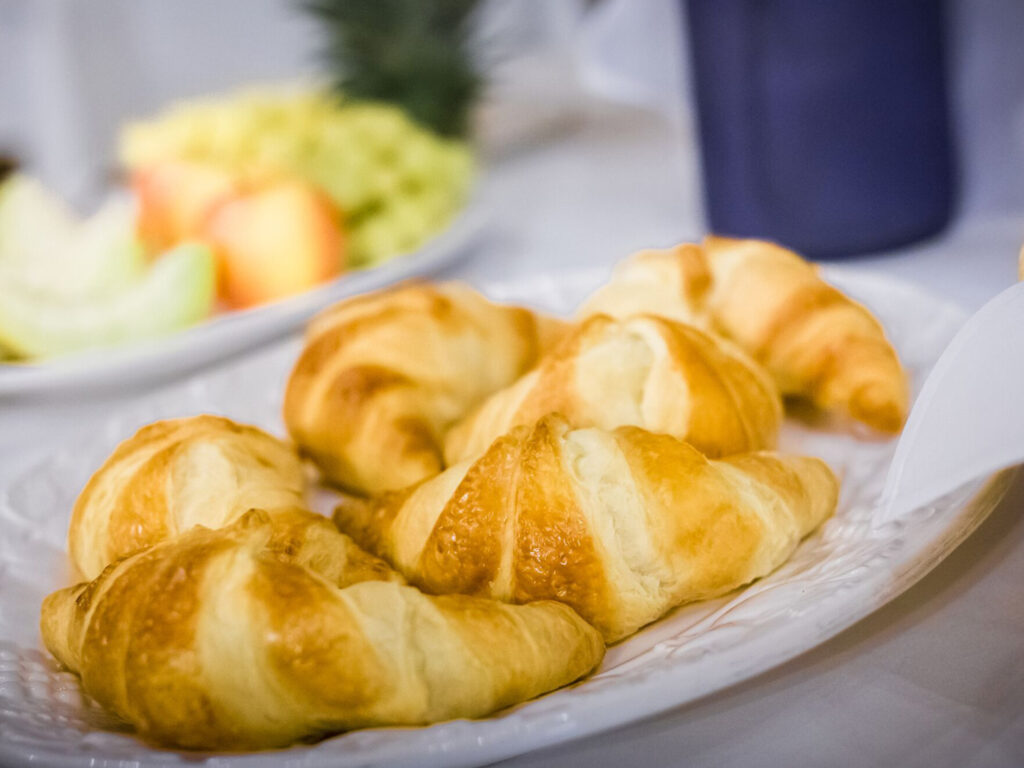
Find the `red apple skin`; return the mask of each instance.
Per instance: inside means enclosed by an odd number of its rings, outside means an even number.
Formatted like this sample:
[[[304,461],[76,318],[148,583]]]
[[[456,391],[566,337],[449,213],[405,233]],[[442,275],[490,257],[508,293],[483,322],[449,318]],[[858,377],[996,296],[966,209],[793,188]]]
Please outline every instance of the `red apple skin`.
[[[302,182],[289,180],[238,193],[216,205],[204,221],[200,237],[212,246],[219,262],[221,298],[232,308],[245,308],[280,299],[309,289],[341,273],[345,260],[345,242],[338,215],[321,194]]]
[[[160,253],[186,240],[197,238],[209,213],[222,201],[238,193],[238,184],[231,174],[212,166],[195,162],[174,160],[161,162],[135,172],[132,178],[132,186],[137,196],[139,207],[137,226],[139,238],[150,253]]]

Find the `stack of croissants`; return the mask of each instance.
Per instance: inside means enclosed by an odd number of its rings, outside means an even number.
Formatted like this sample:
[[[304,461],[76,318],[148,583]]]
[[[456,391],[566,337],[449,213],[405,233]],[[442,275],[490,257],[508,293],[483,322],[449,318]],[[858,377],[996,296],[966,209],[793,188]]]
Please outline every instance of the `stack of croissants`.
[[[567,321],[489,301],[465,285],[413,283],[343,301],[313,319],[286,388],[284,418],[292,443],[211,414],[157,422],[122,443],[91,478],[74,505],[68,539],[71,560],[85,581],[47,596],[41,611],[42,636],[52,655],[81,678],[84,691],[156,745],[209,750],[266,749],[356,728],[480,717],[576,681],[598,667],[607,644],[621,640],[683,603],[722,595],[774,571],[836,508],[839,482],[821,459],[774,453],[786,395],[882,434],[899,432],[908,410],[908,379],[880,324],[868,310],[822,280],[813,265],[773,243],[709,237],[702,243],[636,253]],[[344,492],[331,520],[308,509],[305,496],[314,466],[322,482]]]

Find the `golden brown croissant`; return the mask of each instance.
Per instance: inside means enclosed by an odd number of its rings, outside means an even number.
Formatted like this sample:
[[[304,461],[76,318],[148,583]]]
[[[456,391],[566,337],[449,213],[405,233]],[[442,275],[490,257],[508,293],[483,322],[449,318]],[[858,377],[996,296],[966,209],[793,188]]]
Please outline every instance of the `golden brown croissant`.
[[[762,453],[743,454],[720,461],[709,460],[689,445],[670,436],[625,426],[610,432],[593,428],[572,430],[563,418],[552,414],[531,427],[519,427],[494,443],[478,461],[458,464],[415,487],[371,501],[351,499],[335,509],[335,522],[366,549],[387,559],[412,582],[431,592],[475,594],[519,603],[548,597],[566,602],[601,631],[607,641],[619,640],[682,602],[720,595],[770,572],[787,559],[799,541],[835,510],[838,484],[828,467],[817,459]]]
[[[597,666],[605,650],[599,634],[565,605],[547,601],[519,607],[467,596],[429,597],[411,587],[332,570],[332,560],[308,555],[303,547],[273,548],[274,526],[264,513],[255,510],[228,527],[213,531],[200,527],[114,563],[94,581],[58,591],[44,601],[40,626],[46,645],[63,664],[81,675],[84,688],[93,698],[135,726],[142,736],[161,745],[203,749],[250,749],[283,746],[301,738],[366,726],[422,724],[452,718],[481,716],[571,682]]]
[[[669,249],[649,249],[636,252],[617,265],[609,282],[599,288],[582,304],[577,313],[582,319],[598,313],[620,318],[640,314],[653,314],[706,329],[711,327],[707,313],[707,301],[712,285],[712,277],[706,254],[699,244],[683,243]]]
[[[881,325],[868,310],[822,280],[814,267],[792,252],[768,242],[708,237],[702,248],[688,244],[670,250],[639,252],[619,267],[611,282],[587,301],[581,309],[582,316],[602,312],[619,316],[655,310],[668,317],[696,323],[732,339],[768,369],[783,394],[805,397],[822,409],[842,411],[882,432],[898,432],[905,420],[910,400],[905,372]],[[696,266],[704,255],[707,272]]]
[[[313,459],[328,479],[352,491],[373,493],[403,487],[439,472],[443,467],[441,440],[446,429],[489,394],[511,383],[532,366],[565,326],[562,322],[541,317],[525,309],[493,304],[465,285],[450,283],[433,286],[414,284],[345,301],[314,319],[308,330],[306,345],[288,381],[284,407],[285,422],[301,451]]]
[[[736,348],[693,327],[646,314],[619,320],[596,314],[572,331],[532,370],[508,388],[497,392],[451,429],[445,438],[445,460],[450,464],[479,455],[497,438],[515,426],[534,423],[547,413],[560,412],[572,426],[611,429],[629,424],[684,439],[710,457],[774,447],[783,415],[779,393],[766,373]]]
[[[304,473],[300,459],[288,445],[255,427],[240,425],[222,417],[203,415],[194,417],[163,421],[143,427],[132,437],[121,443],[85,486],[74,506],[68,537],[69,554],[84,578],[95,578],[112,560],[182,533],[198,523],[215,529],[235,520],[251,508],[303,507]]]

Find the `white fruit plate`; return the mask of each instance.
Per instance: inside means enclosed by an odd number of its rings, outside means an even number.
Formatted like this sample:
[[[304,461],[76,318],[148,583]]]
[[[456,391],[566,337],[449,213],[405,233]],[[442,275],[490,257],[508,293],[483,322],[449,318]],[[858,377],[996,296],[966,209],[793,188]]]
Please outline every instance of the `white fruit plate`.
[[[263,306],[216,316],[191,328],[160,338],[108,349],[95,350],[35,363],[0,363],[0,398],[28,395],[35,397],[52,393],[115,387],[120,390],[132,384],[165,380],[191,372],[231,356],[276,340],[298,329],[316,312],[344,297],[376,289],[408,278],[433,274],[465,255],[483,230],[486,220],[484,206],[477,197],[472,199],[448,227],[415,252],[396,257],[379,266],[349,273],[307,292]]]
[[[857,437],[824,425],[787,422],[783,448],[823,456],[843,479],[838,513],[801,545],[790,561],[770,576],[718,600],[685,606],[609,650],[601,669],[583,682],[477,721],[459,720],[421,728],[384,728],[354,732],[282,751],[257,754],[203,755],[160,750],[144,744],[81,694],[75,676],[61,670],[41,648],[37,625],[41,598],[66,583],[65,533],[72,502],[84,482],[117,442],[149,420],[207,412],[221,413],[280,433],[279,411],[285,377],[299,347],[295,339],[156,393],[134,410],[118,414],[89,444],[69,446],[46,456],[0,492],[0,737],[0,763],[48,766],[202,766],[221,768],[344,766],[475,766],[618,726],[691,701],[762,672],[825,641],[901,593],[947,555],[993,509],[1010,479],[1008,474],[980,480],[902,518],[882,525],[877,503],[895,443]],[[908,286],[865,274],[830,269],[829,278],[876,310],[901,353],[917,390],[964,317],[961,311]],[[493,297],[567,312],[604,274],[539,275],[520,282],[484,286]]]

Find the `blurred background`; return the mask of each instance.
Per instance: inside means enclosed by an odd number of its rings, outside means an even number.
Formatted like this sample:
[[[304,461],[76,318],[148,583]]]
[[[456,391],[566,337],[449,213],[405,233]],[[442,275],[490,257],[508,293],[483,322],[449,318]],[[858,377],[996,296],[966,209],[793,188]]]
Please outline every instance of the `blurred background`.
[[[303,2],[288,0],[0,0],[0,154],[83,216],[93,213],[117,186],[131,184],[144,203],[153,189],[217,186],[222,180],[161,174],[166,159],[211,162],[251,185],[264,182],[267,157],[328,197],[348,255],[341,268],[311,267],[306,277],[257,273],[260,259],[232,221],[248,217],[245,205],[223,215],[220,234],[208,236],[221,260],[219,307],[239,308],[280,297],[263,283],[281,280],[290,294],[353,267],[371,266],[420,245],[443,228],[470,198],[484,200],[490,216],[486,237],[459,271],[464,277],[502,277],[536,268],[610,264],[633,250],[700,236],[705,231],[774,238],[815,258],[857,258],[868,266],[890,258],[894,273],[937,289],[984,260],[1011,281],[1024,231],[1024,81],[1024,4],[1014,0],[841,0],[826,4],[797,0],[489,0],[478,2]],[[326,92],[339,83],[351,94],[395,99],[408,124],[389,114],[335,119],[331,106],[314,101],[279,108],[293,116],[281,119],[261,94]],[[274,188],[259,201],[263,209],[316,218],[297,191]],[[183,237],[144,209],[139,224],[150,255]],[[224,263],[244,265],[245,279],[224,293]],[[438,52],[463,50],[479,85]],[[352,42],[376,34],[393,42],[361,48]],[[300,137],[283,149],[272,145],[274,132]],[[420,77],[420,95],[402,87],[406,74]],[[981,286],[962,300],[980,304],[991,291]],[[370,180],[359,186],[337,179],[362,174]],[[359,159],[376,151],[372,169]]]

